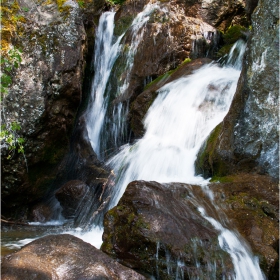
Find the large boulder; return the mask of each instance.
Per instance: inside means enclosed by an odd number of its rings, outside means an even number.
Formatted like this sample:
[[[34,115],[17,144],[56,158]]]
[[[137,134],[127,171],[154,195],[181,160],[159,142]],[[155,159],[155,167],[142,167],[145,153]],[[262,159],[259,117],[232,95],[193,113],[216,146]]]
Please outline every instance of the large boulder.
[[[209,222],[200,215],[198,210],[201,206],[207,211],[207,215],[214,218],[226,227],[240,233],[237,238],[247,241],[251,247],[254,255],[259,257],[261,267],[269,279],[278,279],[278,248],[279,236],[278,221],[279,202],[277,184],[266,176],[244,174],[243,176],[231,176],[219,179],[222,183],[217,182],[207,185],[212,194],[213,200],[208,197],[209,191],[204,191],[202,187],[177,183],[161,184],[154,182],[135,181],[129,184],[118,205],[107,213],[104,220],[104,226],[103,243],[101,249],[106,253],[119,260],[122,264],[154,276],[157,279],[174,279],[174,274],[183,279],[191,279],[195,276],[201,279],[221,279],[223,275],[232,276],[233,271],[229,255],[220,249],[217,239],[218,233]],[[215,273],[211,269],[214,263],[218,264]]]
[[[65,280],[98,279],[118,280],[121,279],[138,279],[144,280],[146,278],[132,270],[123,266],[89,244],[73,236],[66,234],[61,235],[50,235],[39,239],[30,243],[17,252],[7,256],[2,259],[1,270],[1,279],[5,280],[12,279],[16,280],[49,279]]]
[[[197,163],[197,173],[204,174],[204,176],[222,176],[239,172],[256,172],[260,174],[268,174],[275,178],[279,178],[279,138],[277,126],[279,122],[278,113],[279,73],[279,51],[278,47],[279,43],[279,24],[278,1],[264,1],[260,0],[252,15],[252,36],[248,43],[247,50],[244,60],[243,67],[236,92],[229,112],[223,121],[213,132],[199,153]]]
[[[218,246],[217,232],[199,213],[196,206],[191,201],[193,189],[201,191],[199,185],[188,188],[187,185],[177,183],[169,184],[160,184],[156,182],[135,181],[129,184],[122,198],[116,207],[107,212],[104,221],[103,243],[101,249],[106,253],[118,259],[120,263],[137,270],[152,275],[158,279],[174,279],[175,274],[181,279],[192,279],[196,277],[203,279],[221,278],[225,275],[230,276],[234,272],[229,255]],[[202,191],[200,197],[203,201]],[[214,263],[217,268],[215,272]]]

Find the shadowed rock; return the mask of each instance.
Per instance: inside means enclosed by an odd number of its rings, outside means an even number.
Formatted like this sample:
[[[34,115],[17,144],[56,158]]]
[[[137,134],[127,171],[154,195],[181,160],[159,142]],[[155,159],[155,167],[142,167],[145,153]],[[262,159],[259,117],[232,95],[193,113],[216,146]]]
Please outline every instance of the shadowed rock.
[[[83,198],[89,190],[88,186],[83,182],[78,180],[72,180],[63,185],[58,191],[56,191],[55,195],[63,209],[62,213],[65,218],[72,218],[74,215],[77,209]]]

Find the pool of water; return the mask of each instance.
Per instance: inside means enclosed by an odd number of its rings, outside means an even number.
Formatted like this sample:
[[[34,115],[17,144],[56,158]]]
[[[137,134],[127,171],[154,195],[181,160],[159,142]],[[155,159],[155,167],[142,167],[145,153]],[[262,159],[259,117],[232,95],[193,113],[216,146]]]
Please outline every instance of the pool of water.
[[[31,225],[27,226],[15,225],[10,226],[2,225],[1,228],[1,257],[14,252],[18,251],[20,248],[34,240],[47,235],[54,234],[58,234],[65,230],[62,226],[53,226]]]

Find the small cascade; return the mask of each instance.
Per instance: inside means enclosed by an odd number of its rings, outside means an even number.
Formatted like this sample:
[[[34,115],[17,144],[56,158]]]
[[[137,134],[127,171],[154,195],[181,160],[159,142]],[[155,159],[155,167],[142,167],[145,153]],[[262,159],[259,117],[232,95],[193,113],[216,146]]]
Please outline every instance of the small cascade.
[[[87,110],[87,129],[89,138],[93,149],[99,158],[101,157],[100,144],[100,132],[103,126],[108,104],[108,96],[105,95],[106,86],[114,63],[119,53],[120,47],[121,36],[116,40],[113,35],[114,25],[114,12],[106,12],[102,14],[96,34],[94,63],[93,61],[94,69],[94,79],[92,85],[91,96],[91,100],[90,104],[92,104]]]
[[[203,217],[211,223],[220,233],[219,238],[218,236],[220,247],[230,254],[234,265],[235,273],[235,279],[240,280],[260,280],[265,279],[264,275],[260,269],[259,265],[258,258],[253,256],[249,248],[247,247],[245,242],[242,242],[242,237],[238,236],[232,231],[223,227],[219,222],[212,218],[206,215],[205,210],[201,207],[197,209],[201,212]]]
[[[233,67],[239,69],[243,68],[242,67],[243,55],[244,54],[246,49],[246,45],[243,40],[241,40],[241,39],[237,41],[231,49],[229,54],[226,56],[225,65],[227,67]]]
[[[142,139],[138,141],[133,145],[125,145],[119,153],[107,162],[119,177],[113,200],[111,206],[115,206],[125,190],[128,183],[134,180],[154,180],[160,182],[169,182],[174,181],[192,183],[200,183],[203,179],[194,175],[194,164],[198,150],[203,142],[213,129],[222,121],[228,110],[235,92],[240,72],[239,63],[222,68],[217,64],[208,65],[200,69],[190,76],[178,79],[166,85],[159,90],[158,96],[150,108],[146,116],[144,123],[146,132]]]
[[[129,47],[129,50],[126,59],[126,64],[124,72],[126,73],[125,77],[120,86],[117,95],[121,95],[125,94],[127,89],[128,89],[130,78],[130,73],[132,69],[134,62],[134,57],[138,49],[139,44],[142,40],[145,30],[145,25],[148,21],[150,18],[150,16],[155,10],[160,8],[158,4],[156,3],[148,3],[144,8],[144,10],[138,14],[136,18],[133,20],[130,31],[131,31],[132,36],[131,43]]]
[[[103,150],[107,151],[108,147],[113,148],[117,148],[121,145],[129,141],[129,137],[127,123],[127,118],[129,107],[129,102],[127,98],[131,77],[131,73],[134,63],[134,59],[144,35],[146,29],[145,27],[150,18],[150,17],[155,10],[160,8],[157,3],[149,3],[145,6],[143,11],[139,13],[133,21],[127,33],[131,38],[129,43],[123,45],[123,56],[122,67],[124,68],[120,79],[117,83],[117,87],[113,89],[110,95],[115,99],[111,105],[113,107],[106,117],[106,126],[102,133],[102,142],[106,144],[103,145]]]

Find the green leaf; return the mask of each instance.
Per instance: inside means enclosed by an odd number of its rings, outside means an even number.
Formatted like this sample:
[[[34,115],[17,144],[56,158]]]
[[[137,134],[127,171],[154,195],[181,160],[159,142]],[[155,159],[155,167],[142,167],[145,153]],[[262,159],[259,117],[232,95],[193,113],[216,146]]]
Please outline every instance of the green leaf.
[[[19,145],[18,152],[19,153],[24,153],[24,149],[22,145],[20,147]]]
[[[1,83],[3,87],[7,87],[10,86],[11,82],[12,84],[12,80],[11,76],[8,75],[4,73],[2,73],[1,78]]]
[[[20,124],[16,122],[12,122],[11,125],[11,130],[16,131],[16,130],[20,130],[21,128]]]
[[[0,89],[1,93],[7,94],[8,92],[7,88],[2,85],[0,85]]]
[[[17,138],[17,142],[20,144],[24,143],[25,142],[24,138]]]

